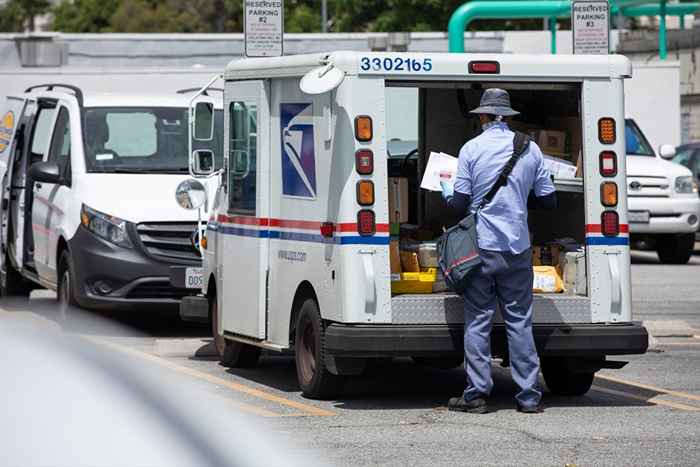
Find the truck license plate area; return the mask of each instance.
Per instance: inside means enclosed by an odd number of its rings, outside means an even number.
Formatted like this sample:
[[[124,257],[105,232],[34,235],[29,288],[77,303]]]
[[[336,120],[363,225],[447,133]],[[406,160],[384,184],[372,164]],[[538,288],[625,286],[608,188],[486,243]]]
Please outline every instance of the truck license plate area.
[[[202,268],[192,267],[187,267],[185,273],[185,287],[189,289],[201,289],[203,284],[203,273]]]
[[[649,223],[650,215],[649,211],[628,211],[628,223]]]

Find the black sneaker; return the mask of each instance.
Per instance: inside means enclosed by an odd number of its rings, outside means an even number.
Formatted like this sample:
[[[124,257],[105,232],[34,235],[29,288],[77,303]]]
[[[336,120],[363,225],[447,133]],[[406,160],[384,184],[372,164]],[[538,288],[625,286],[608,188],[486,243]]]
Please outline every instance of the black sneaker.
[[[478,414],[485,414],[488,410],[486,400],[482,398],[478,398],[468,401],[467,401],[462,397],[453,397],[448,402],[448,410],[453,411],[465,412],[469,413]]]
[[[544,409],[539,405],[538,405],[527,407],[518,404],[518,412],[528,414],[536,414],[543,413]]]

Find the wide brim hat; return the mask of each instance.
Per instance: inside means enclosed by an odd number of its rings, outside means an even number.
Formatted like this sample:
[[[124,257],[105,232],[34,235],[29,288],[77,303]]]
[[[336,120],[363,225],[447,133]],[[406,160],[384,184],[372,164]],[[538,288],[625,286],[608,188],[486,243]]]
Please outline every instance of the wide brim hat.
[[[480,105],[469,112],[473,114],[488,114],[507,117],[512,116],[519,115],[519,112],[511,108],[509,95],[506,90],[495,88],[492,88],[485,90],[481,98]]]

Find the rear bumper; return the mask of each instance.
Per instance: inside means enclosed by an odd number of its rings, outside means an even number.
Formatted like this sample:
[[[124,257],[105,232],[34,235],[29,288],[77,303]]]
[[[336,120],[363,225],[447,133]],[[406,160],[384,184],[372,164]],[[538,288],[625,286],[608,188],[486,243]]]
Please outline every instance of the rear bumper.
[[[330,355],[346,357],[370,357],[393,356],[438,355],[463,352],[463,325],[372,325],[331,323],[326,330],[326,350]],[[648,333],[640,323],[606,324],[536,325],[532,328],[539,356],[576,356],[589,357],[611,355],[642,354],[646,352],[648,344]],[[494,325],[491,338],[494,355],[503,355],[507,348],[504,325]]]

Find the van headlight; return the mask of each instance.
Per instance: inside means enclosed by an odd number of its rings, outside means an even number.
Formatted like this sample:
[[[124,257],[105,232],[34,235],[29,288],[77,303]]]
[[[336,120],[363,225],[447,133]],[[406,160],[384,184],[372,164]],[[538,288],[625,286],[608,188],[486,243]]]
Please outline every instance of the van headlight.
[[[102,213],[83,204],[81,212],[81,223],[85,228],[94,234],[103,239],[121,247],[132,248],[133,246],[127,231],[127,221],[123,220],[119,218]]]
[[[698,193],[698,185],[696,181],[693,176],[684,176],[680,177],[677,177],[675,181],[675,189],[676,193],[689,194]]]

